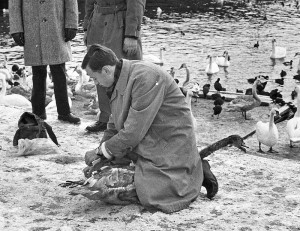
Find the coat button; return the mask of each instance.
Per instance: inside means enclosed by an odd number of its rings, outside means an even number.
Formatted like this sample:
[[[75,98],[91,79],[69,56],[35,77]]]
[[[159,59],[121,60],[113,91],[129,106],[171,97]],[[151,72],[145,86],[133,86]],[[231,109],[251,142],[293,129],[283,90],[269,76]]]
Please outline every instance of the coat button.
[[[105,22],[105,27],[107,24],[107,22]]]
[[[40,2],[40,4],[42,4],[46,1],[42,0]]]
[[[47,20],[48,19],[44,18],[43,17],[42,22],[47,22]]]

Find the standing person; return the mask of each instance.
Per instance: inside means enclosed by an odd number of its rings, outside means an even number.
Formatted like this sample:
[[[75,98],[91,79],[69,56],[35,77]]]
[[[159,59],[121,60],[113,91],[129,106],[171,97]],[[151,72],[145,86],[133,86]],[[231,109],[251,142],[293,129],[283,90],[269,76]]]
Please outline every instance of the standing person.
[[[71,123],[79,123],[80,119],[72,114],[68,102],[67,88],[65,68],[65,62],[71,61],[71,50],[70,41],[76,36],[78,21],[78,9],[77,0],[53,0],[49,1],[43,0],[38,1],[26,0],[9,0],[9,9],[10,33],[16,43],[20,46],[24,46],[24,60],[26,66],[32,66],[32,75],[33,84],[31,100],[32,106],[32,112],[41,118],[46,119],[45,103],[46,91],[47,64],[49,65],[52,76],[52,80],[54,84],[54,91],[56,102],[58,115],[58,119],[64,121]]]
[[[85,175],[90,178],[92,172],[103,166],[102,162],[110,161],[117,164],[135,162],[134,182],[138,199],[144,207],[159,209],[167,213],[178,211],[187,207],[199,194],[203,182],[211,199],[217,192],[217,181],[211,171],[208,162],[204,160],[203,166],[197,150],[195,132],[193,126],[191,112],[184,97],[173,78],[159,66],[145,61],[118,59],[112,50],[103,46],[96,44],[91,46],[82,63],[82,68],[86,70],[88,75],[98,84],[111,90],[110,103],[112,111],[107,128],[98,148],[85,154],[85,160],[88,167],[84,169]]]
[[[85,16],[83,26],[85,32],[84,41],[88,48],[91,44],[100,44],[112,49],[118,58],[123,58],[131,60],[142,60],[141,28],[141,23],[145,8],[146,0],[86,0],[85,7]],[[107,124],[111,111],[108,98],[106,94],[106,90],[104,87],[97,85],[97,90],[100,113],[99,120],[95,123],[87,127],[86,129],[91,132],[97,132],[105,130],[107,128]]]

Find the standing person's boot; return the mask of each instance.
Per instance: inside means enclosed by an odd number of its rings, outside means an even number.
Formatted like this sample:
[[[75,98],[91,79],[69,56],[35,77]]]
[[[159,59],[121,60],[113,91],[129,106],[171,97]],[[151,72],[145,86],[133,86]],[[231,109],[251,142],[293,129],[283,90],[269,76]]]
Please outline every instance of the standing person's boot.
[[[218,190],[218,183],[216,178],[212,172],[211,173],[209,162],[206,160],[202,160],[203,171],[204,179],[202,185],[202,186],[206,188],[207,192],[207,196],[210,200],[211,199],[217,194]]]
[[[54,92],[56,101],[58,116],[58,120],[60,120],[75,124],[80,123],[80,118],[71,113],[70,107],[68,102],[67,87],[65,69],[65,64],[63,63],[64,64],[50,65],[50,68],[54,85]]]
[[[41,119],[46,120],[47,116],[46,115],[45,107],[46,93],[46,84],[47,70],[47,66],[43,65],[45,66],[32,66],[32,79],[33,85],[31,98],[32,110],[33,113],[41,118]]]
[[[86,127],[86,130],[90,132],[98,132],[103,131],[107,129],[107,123],[98,121],[95,122],[95,123],[91,125]]]

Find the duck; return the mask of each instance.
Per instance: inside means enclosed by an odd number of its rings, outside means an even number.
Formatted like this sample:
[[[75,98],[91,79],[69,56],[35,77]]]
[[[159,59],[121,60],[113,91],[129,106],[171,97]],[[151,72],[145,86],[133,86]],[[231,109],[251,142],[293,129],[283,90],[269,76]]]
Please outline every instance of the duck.
[[[221,95],[219,93],[215,93],[211,95],[212,100],[216,100],[217,98],[221,98]]]
[[[203,87],[203,96],[206,100],[207,97],[208,92],[209,93],[210,88],[210,84],[204,84]]]
[[[217,57],[216,58],[216,62],[218,66],[225,67],[229,67],[230,65],[229,57],[228,55],[228,51],[224,51],[224,52],[223,56]]]
[[[213,108],[213,112],[212,116],[213,118],[216,114],[217,118],[219,118],[219,116],[222,111],[222,106],[220,105],[215,105]]]
[[[223,105],[225,101],[226,97],[225,99],[225,96],[221,96],[223,97],[220,97],[214,100],[214,105]]]
[[[163,47],[160,48],[159,59],[158,57],[151,54],[144,54],[143,56],[143,60],[151,62],[160,66],[163,66],[164,64],[163,55],[163,51],[165,51],[167,50]]]
[[[271,98],[274,103],[276,99],[277,98],[282,98],[282,94],[280,93],[278,89],[274,89],[270,91],[270,98]]]
[[[293,60],[288,61],[284,62],[283,61],[283,65],[288,66],[292,66]]]
[[[258,48],[259,46],[259,41],[256,41],[258,42],[254,44],[254,48]]]
[[[209,62],[205,70],[206,74],[208,75],[212,75],[218,72],[219,72],[219,67],[217,63],[213,61],[213,57],[210,55],[208,55]]]
[[[26,98],[23,96],[18,94],[14,94],[6,95],[6,79],[9,78],[9,74],[1,69],[0,70],[0,84],[1,89],[0,94],[0,105],[11,106],[20,107],[26,109],[31,110],[32,106],[30,101]]]
[[[280,74],[281,78],[285,77],[287,74],[287,72],[283,70],[281,70]]]
[[[220,78],[219,78],[215,81],[214,86],[214,87],[217,91],[218,92],[222,91],[223,89],[223,88],[220,82]]]
[[[294,79],[298,81],[300,81],[300,74],[296,75],[294,75],[293,78]]]
[[[293,148],[294,146],[294,142],[299,142],[300,140],[300,87],[298,86],[296,86],[294,91],[297,93],[295,95],[296,99],[297,111],[295,112],[294,117],[289,120],[288,121],[286,127],[290,143],[290,148]]]
[[[276,39],[272,39],[272,51],[270,57],[272,59],[278,59],[285,58],[286,56],[286,48],[284,47],[275,46]]]
[[[276,83],[280,85],[284,85],[284,78],[278,78],[280,79],[275,79],[275,83]]]
[[[259,143],[259,148],[258,152],[264,153],[263,152],[261,148],[261,144],[263,144],[271,148],[267,151],[271,153],[276,151],[273,150],[273,146],[275,146],[279,138],[279,135],[278,130],[274,122],[274,115],[279,116],[279,112],[277,108],[272,108],[274,109],[271,109],[269,122],[263,122],[261,121],[257,122],[256,127],[256,131],[257,139]]]
[[[227,111],[240,111],[246,120],[247,120],[246,112],[251,110],[257,107],[261,104],[261,100],[258,96],[257,91],[257,86],[260,82],[260,80],[256,80],[253,85],[252,88],[252,95],[239,95],[229,103],[227,107]]]

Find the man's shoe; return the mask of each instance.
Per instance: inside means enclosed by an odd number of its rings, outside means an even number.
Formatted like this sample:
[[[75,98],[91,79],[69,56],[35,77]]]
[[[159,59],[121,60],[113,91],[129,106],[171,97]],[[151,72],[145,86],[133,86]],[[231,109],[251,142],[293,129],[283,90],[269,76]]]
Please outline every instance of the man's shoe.
[[[60,120],[75,124],[80,123],[80,119],[81,118],[77,117],[71,113],[70,113],[66,115],[58,115],[58,120]]]
[[[96,122],[95,123],[91,125],[86,127],[86,130],[90,132],[98,132],[103,131],[107,129],[107,123],[98,121]]]
[[[218,183],[216,178],[212,172],[211,173],[210,166],[207,160],[202,160],[202,162],[204,178],[202,185],[202,186],[206,188],[207,192],[207,196],[210,200],[211,199],[217,194],[218,190]]]

